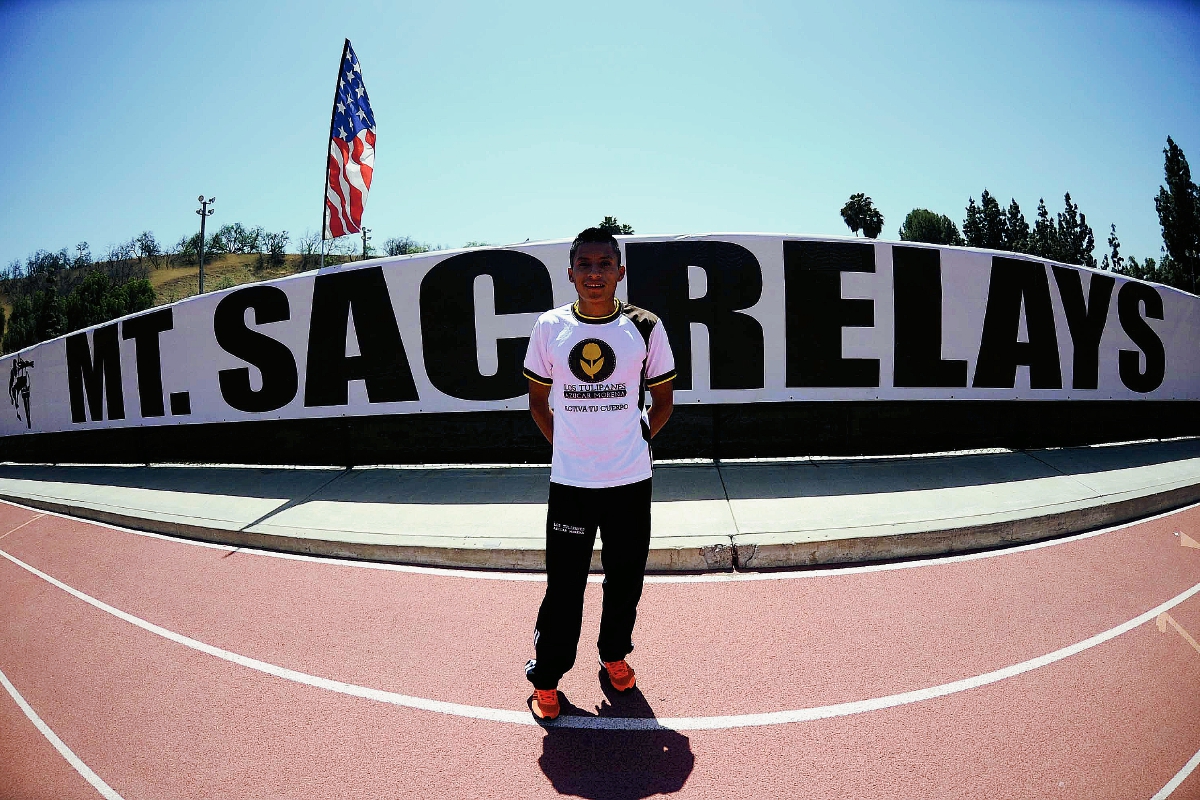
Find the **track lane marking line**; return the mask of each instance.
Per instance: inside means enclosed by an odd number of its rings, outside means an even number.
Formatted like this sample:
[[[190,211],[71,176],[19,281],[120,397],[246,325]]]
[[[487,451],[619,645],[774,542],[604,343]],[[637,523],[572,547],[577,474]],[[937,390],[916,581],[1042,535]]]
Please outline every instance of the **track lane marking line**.
[[[880,697],[816,707],[751,714],[695,717],[629,718],[562,716],[548,725],[555,727],[622,730],[712,730],[787,724],[860,714],[942,697],[987,685],[1049,665],[1099,645],[1141,626],[1200,592],[1200,582],[1173,598],[1126,622],[1082,641],[1036,658],[986,673],[932,687]],[[507,709],[468,705],[411,696],[315,676],[225,650],[167,629],[109,605],[58,580],[0,549],[0,556],[82,601],[139,628],[195,650],[259,672],[313,687],[393,705],[472,719],[523,725],[539,725],[530,714]]]
[[[1157,616],[1156,621],[1156,625],[1160,633],[1165,633],[1168,624],[1172,627],[1200,654],[1200,644],[1165,611]]]
[[[1166,800],[1183,782],[1200,763],[1200,751],[1197,752],[1179,771],[1164,787],[1151,798],[1151,800]]]
[[[29,524],[48,515],[45,513],[41,513],[36,516],[0,535],[1,540],[10,534],[24,527]]]
[[[884,564],[874,564],[836,568],[780,571],[761,573],[714,573],[683,575],[646,575],[645,582],[651,584],[732,582],[785,580],[850,575],[960,563],[1026,552],[1079,541],[1130,528],[1200,507],[1198,502],[1142,518],[1070,536],[974,553]],[[208,542],[129,528],[46,510],[43,514],[123,533],[185,545],[289,560],[374,570],[472,579],[526,582],[545,582],[545,573],[475,570],[385,563],[288,553]],[[35,511],[39,509],[5,499],[0,502],[18,508]],[[603,575],[589,575],[588,583],[602,584]]]
[[[106,800],[125,800],[113,789],[90,768],[67,746],[42,719],[17,690],[4,673],[0,670],[0,683],[17,704],[25,715],[68,763]]]

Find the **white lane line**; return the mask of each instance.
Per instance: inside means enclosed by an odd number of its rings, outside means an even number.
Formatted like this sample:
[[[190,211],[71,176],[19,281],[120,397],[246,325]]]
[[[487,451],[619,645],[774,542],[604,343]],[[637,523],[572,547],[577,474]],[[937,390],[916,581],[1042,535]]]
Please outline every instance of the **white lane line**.
[[[46,516],[46,513],[40,513],[23,523],[14,527],[0,536],[1,539],[33,522]]]
[[[1075,542],[1130,528],[1200,507],[1200,502],[1188,505],[1135,520],[1075,535],[1004,548],[953,556],[934,557],[918,560],[847,567],[815,568],[754,573],[738,572],[675,575],[647,575],[644,581],[649,584],[695,583],[711,583],[805,579],[869,573],[961,563],[1027,552]],[[101,527],[123,533],[185,545],[251,555],[353,568],[471,579],[526,582],[545,582],[545,574],[541,572],[513,572],[494,570],[473,570],[386,563],[288,553],[207,542],[134,529],[46,510],[45,515]],[[2,504],[35,511],[39,509],[8,500],[0,500]],[[598,584],[603,582],[603,575],[589,575],[588,582]]]
[[[1151,800],[1166,800],[1183,782],[1200,763],[1200,751],[1198,751],[1163,788],[1152,797]]]
[[[107,800],[123,800],[122,796],[114,790],[79,758],[48,726],[17,690],[4,673],[0,670],[0,683],[34,725],[74,769]]]
[[[859,714],[946,696],[987,685],[1043,667],[1097,646],[1148,622],[1200,592],[1199,583],[1184,592],[1129,621],[1082,641],[1039,657],[987,673],[932,687],[880,697],[831,705],[753,714],[693,717],[649,718],[623,718],[576,716],[561,716],[552,724],[558,727],[598,729],[639,730],[666,728],[674,730],[709,730],[786,724]],[[247,668],[305,685],[389,704],[461,717],[521,725],[537,725],[530,714],[512,710],[461,704],[416,697],[315,676],[224,650],[154,624],[105,603],[61,582],[0,549],[0,556],[79,599],[130,624],[184,646]]]

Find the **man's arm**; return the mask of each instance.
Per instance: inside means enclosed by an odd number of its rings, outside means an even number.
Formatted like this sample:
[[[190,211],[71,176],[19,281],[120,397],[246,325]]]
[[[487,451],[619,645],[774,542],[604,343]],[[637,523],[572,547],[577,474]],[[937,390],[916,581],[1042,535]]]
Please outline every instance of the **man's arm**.
[[[535,381],[529,379],[529,408],[535,422],[547,440],[553,445],[553,415],[549,407],[549,398],[552,386]]]
[[[662,383],[649,387],[652,403],[648,413],[651,437],[655,436],[665,424],[673,412],[673,381],[669,380]]]

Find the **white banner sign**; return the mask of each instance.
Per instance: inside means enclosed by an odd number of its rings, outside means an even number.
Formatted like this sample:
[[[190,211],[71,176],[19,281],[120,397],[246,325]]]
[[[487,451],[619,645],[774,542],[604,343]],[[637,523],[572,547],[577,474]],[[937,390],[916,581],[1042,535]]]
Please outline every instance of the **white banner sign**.
[[[732,234],[676,237],[620,237],[627,274],[618,296],[661,316],[677,361],[676,404],[854,400],[1031,400],[1200,400],[1200,298],[1174,289],[1010,253],[858,240]],[[6,358],[10,370],[8,414],[0,414],[0,435],[136,426],[527,408],[521,366],[530,330],[540,312],[576,299],[566,275],[569,242],[548,242],[373,260],[207,294],[45,342]]]

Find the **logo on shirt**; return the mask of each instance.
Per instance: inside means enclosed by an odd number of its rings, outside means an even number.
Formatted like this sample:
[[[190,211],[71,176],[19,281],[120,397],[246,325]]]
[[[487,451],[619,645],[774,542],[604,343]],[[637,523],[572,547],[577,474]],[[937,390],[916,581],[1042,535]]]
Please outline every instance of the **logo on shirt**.
[[[616,356],[610,345],[602,340],[591,338],[577,343],[569,354],[569,366],[573,375],[582,382],[597,383],[605,381],[613,374],[616,364]]]

